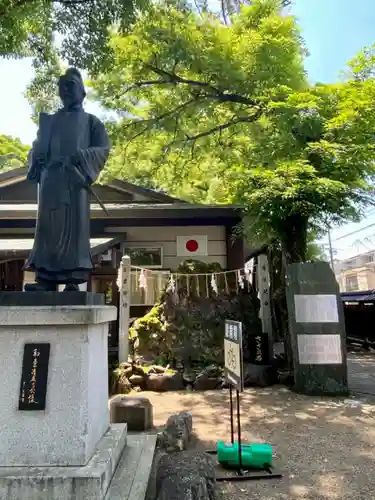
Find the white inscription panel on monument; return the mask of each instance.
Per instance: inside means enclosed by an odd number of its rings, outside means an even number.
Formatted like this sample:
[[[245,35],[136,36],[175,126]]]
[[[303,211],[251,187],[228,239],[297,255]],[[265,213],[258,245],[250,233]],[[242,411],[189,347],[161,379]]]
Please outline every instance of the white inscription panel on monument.
[[[297,323],[339,323],[337,299],[335,295],[331,294],[305,295],[294,295],[295,307],[295,317]]]
[[[339,334],[328,334],[324,335],[314,334],[301,334],[297,336],[299,364],[342,364],[341,339]]]

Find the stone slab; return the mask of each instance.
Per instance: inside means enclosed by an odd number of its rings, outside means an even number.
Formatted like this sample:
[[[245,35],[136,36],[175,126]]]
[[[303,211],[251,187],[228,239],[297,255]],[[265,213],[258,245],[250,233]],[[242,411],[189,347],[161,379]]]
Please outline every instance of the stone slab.
[[[127,442],[127,433],[126,424],[118,424],[112,426],[100,441],[93,456],[85,467],[59,467],[45,468],[23,467],[0,467],[0,500],[104,500],[106,494]]]
[[[154,491],[152,475],[157,436],[156,434],[129,434],[126,447],[121,458],[107,493],[105,500],[144,500],[149,497],[149,490]],[[150,489],[150,482],[152,485]]]
[[[87,305],[47,306],[44,305],[40,306],[25,306],[21,308],[18,306],[0,306],[0,326],[3,327],[15,326],[19,327],[24,326],[30,327],[42,325],[45,326],[59,326],[99,324],[107,323],[117,319],[117,308],[113,306],[91,306]]]
[[[348,395],[346,339],[343,306],[339,292],[339,288],[332,270],[327,262],[316,262],[314,263],[291,264],[287,266],[287,297],[289,324],[294,363],[294,390],[299,393],[313,395]],[[332,338],[338,339],[336,343],[332,343]]]
[[[28,306],[41,306],[39,305],[50,306],[99,305],[104,305],[104,294],[93,293],[81,291],[73,292],[22,292],[2,291],[0,294],[0,306],[17,306],[21,307]]]
[[[0,363],[0,446],[0,466],[83,466],[90,460],[98,443],[109,427],[108,394],[108,322],[116,318],[117,310],[113,306],[27,307],[22,308],[14,307],[0,307],[0,351],[6,362]],[[25,343],[50,343],[50,350],[45,411],[20,411],[18,407],[23,353]]]
[[[129,395],[130,396],[118,395],[111,398],[109,406],[110,410],[110,423],[127,423],[128,429],[130,431],[149,431],[153,426],[153,408],[149,399],[144,397]]]

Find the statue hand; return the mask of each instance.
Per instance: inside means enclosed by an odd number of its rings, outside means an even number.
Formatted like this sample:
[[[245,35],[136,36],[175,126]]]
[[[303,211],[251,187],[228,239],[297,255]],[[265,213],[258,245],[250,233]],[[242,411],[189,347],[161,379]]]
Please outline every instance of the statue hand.
[[[35,157],[35,162],[39,164],[42,167],[44,167],[46,163],[46,156],[43,154],[36,154]]]
[[[77,152],[72,154],[71,153],[69,160],[70,158],[70,162],[74,165],[78,165],[79,163],[79,156]]]

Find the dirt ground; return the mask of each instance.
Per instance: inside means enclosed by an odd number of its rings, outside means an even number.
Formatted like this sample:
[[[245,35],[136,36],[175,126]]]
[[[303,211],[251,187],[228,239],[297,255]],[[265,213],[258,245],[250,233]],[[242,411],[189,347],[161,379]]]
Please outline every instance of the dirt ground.
[[[365,500],[375,498],[375,488],[373,478],[375,467],[375,398],[366,396],[353,397],[346,399],[314,398],[297,395],[282,387],[263,389],[248,389],[241,397],[241,412],[244,442],[267,442],[274,446],[275,465],[283,475],[283,479],[230,483],[221,483],[226,500],[289,500],[300,499],[323,500]],[[217,440],[230,441],[229,398],[228,390],[199,393],[147,393],[154,407],[154,422],[157,427],[163,425],[172,413],[184,410],[192,411],[195,436],[193,445],[199,448],[214,448]]]

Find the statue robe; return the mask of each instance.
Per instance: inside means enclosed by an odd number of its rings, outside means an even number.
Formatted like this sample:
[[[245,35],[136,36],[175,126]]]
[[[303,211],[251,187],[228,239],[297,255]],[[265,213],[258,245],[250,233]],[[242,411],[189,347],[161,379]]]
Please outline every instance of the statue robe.
[[[38,214],[33,248],[25,265],[25,269],[36,273],[36,281],[46,281],[64,284],[69,283],[79,284],[87,281],[89,272],[93,268],[90,252],[90,212],[89,193],[85,187],[90,185],[96,180],[106,161],[109,153],[109,141],[104,125],[96,117],[85,112],[80,108],[73,111],[62,110],[53,115],[41,115],[39,131],[30,156],[28,180],[39,183]],[[74,170],[75,166],[81,175],[77,176]]]

